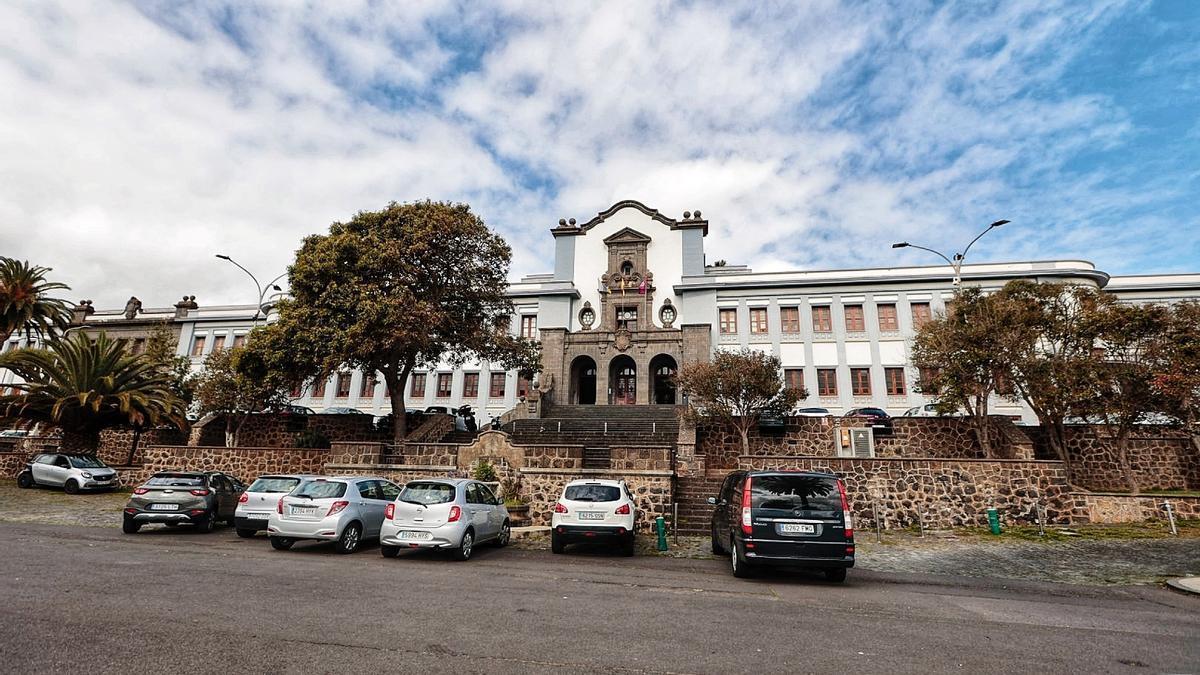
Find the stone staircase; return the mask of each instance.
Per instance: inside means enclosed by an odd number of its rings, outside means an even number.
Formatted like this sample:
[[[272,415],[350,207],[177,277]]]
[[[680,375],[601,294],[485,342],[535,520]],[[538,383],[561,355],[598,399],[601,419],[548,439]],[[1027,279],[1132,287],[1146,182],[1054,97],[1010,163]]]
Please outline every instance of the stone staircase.
[[[707,498],[718,496],[723,477],[698,477],[679,477],[676,486],[676,499],[679,505],[678,530],[680,534],[693,535],[709,535],[713,506],[707,504]]]
[[[674,406],[658,405],[558,405],[547,408],[542,418],[513,420],[505,428],[512,435],[514,443],[524,445],[555,445],[559,444],[582,445],[590,449],[608,448],[625,444],[642,445],[674,445],[677,441],[679,425]]]

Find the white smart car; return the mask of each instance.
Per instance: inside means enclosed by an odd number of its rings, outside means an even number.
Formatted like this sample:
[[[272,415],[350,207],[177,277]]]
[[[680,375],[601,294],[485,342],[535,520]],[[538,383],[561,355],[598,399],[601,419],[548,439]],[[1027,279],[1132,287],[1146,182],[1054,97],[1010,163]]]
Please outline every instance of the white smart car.
[[[598,480],[578,480],[568,483],[553,509],[551,539],[553,553],[563,553],[566,545],[573,543],[599,541],[610,541],[619,545],[623,554],[629,556],[634,554],[636,504],[628,487],[623,480]]]

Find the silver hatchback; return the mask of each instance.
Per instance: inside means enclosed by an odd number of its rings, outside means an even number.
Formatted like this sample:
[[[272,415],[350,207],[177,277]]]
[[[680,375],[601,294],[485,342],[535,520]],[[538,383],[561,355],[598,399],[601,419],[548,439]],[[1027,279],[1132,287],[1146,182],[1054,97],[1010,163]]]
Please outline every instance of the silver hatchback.
[[[380,535],[380,546],[383,557],[395,557],[402,548],[433,548],[450,549],[457,560],[469,560],[476,544],[490,541],[499,546],[507,545],[511,536],[510,518],[503,501],[497,498],[486,484],[468,479],[428,479],[409,482],[394,502],[387,507]]]
[[[290,549],[297,540],[319,540],[336,542],[336,550],[341,553],[351,553],[357,550],[363,540],[379,537],[386,507],[402,492],[397,485],[381,477],[348,477],[322,477],[306,480],[288,494],[279,498],[275,511],[268,517],[267,532],[273,547],[278,550]]]
[[[60,487],[69,494],[75,494],[84,490],[113,490],[119,487],[118,473],[95,456],[66,453],[43,453],[34,457],[17,476],[18,487],[27,488],[38,486]]]

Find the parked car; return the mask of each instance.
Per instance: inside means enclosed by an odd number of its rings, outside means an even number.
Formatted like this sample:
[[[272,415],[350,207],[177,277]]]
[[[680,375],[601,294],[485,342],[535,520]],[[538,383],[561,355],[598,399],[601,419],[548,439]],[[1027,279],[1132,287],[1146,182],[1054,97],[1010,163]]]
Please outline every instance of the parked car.
[[[0,438],[23,438],[29,436],[29,431],[24,429],[7,429],[0,432]]]
[[[267,530],[272,546],[278,550],[288,550],[299,540],[335,541],[338,553],[354,553],[365,539],[373,539],[379,536],[386,508],[402,491],[397,485],[381,477],[363,477],[319,477],[304,481],[290,493],[278,499],[275,512],[269,515]]]
[[[267,474],[259,477],[239,495],[234,520],[237,536],[244,538],[252,537],[259,531],[266,530],[270,514],[275,511],[280,497],[292,491],[305,480],[315,478],[315,476],[296,474]]]
[[[37,486],[60,487],[68,494],[76,494],[83,490],[116,489],[119,485],[117,472],[95,456],[66,453],[43,453],[34,457],[18,475],[17,480],[18,487],[29,488]]]
[[[136,533],[144,524],[159,523],[172,527],[182,524],[191,524],[200,532],[211,532],[218,521],[233,523],[239,494],[245,487],[241,482],[221,472],[166,471],[156,473],[134,491],[124,508],[123,531],[128,534]]]
[[[271,412],[289,415],[314,415],[317,413],[311,408],[306,406],[287,404],[268,409],[266,412]]]
[[[923,405],[910,408],[901,415],[904,417],[959,417],[963,414],[958,411],[947,414],[942,414],[938,412],[936,403],[928,403]]]
[[[466,479],[431,479],[410,481],[393,503],[387,506],[380,536],[381,553],[385,557],[395,557],[403,547],[450,549],[457,560],[468,560],[477,544],[492,542],[501,547],[509,543],[511,532],[509,515],[503,502],[482,482]]]
[[[803,417],[824,417],[832,415],[831,411],[827,408],[821,407],[806,407],[797,409],[794,414]]]
[[[366,415],[367,413],[352,407],[330,407],[322,410],[320,414],[331,414],[354,415]]]
[[[871,407],[851,409],[842,418],[861,418],[865,419],[868,425],[878,432],[890,433],[893,429],[893,423],[890,415],[885,411],[879,408]]]
[[[551,543],[553,553],[563,553],[567,545],[584,541],[606,540],[617,544],[624,555],[633,556],[635,544],[635,525],[637,510],[632,494],[623,480],[575,480],[567,484],[554,507],[552,517]]]
[[[784,471],[737,471],[727,476],[717,497],[707,499],[715,508],[711,524],[711,544],[713,553],[730,555],[732,575],[741,578],[750,576],[756,568],[771,566],[808,567],[822,569],[829,581],[844,582],[848,568],[854,566],[854,542],[850,509],[843,482],[833,474]]]

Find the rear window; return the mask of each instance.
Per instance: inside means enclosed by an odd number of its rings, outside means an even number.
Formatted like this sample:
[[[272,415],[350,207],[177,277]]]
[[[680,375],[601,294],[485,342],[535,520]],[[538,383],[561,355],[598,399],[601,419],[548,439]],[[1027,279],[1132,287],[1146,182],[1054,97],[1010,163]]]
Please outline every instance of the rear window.
[[[455,486],[443,483],[425,482],[410,482],[404,489],[398,498],[402,501],[412,503],[427,505],[447,503],[454,501],[455,497]]]
[[[172,474],[158,474],[150,478],[145,485],[154,486],[179,487],[203,487],[204,483],[201,477],[195,476]]]
[[[95,457],[87,456],[74,456],[69,458],[71,465],[75,468],[85,469],[90,468],[106,468],[106,465]]]
[[[834,479],[814,476],[765,475],[752,477],[752,506],[755,510],[802,514],[806,512],[838,512],[842,510],[840,493]],[[773,514],[781,517],[781,513]]]
[[[346,484],[342,482],[318,481],[312,481],[302,485],[294,492],[292,496],[301,497],[309,497],[313,499],[335,498],[339,498],[344,496],[346,492]]]
[[[618,501],[622,495],[619,487],[604,485],[585,485],[572,485],[567,487],[564,494],[564,498],[571,501],[590,502],[609,502]]]
[[[260,477],[252,483],[246,491],[258,493],[287,493],[292,491],[301,482],[299,478],[281,477]]]

